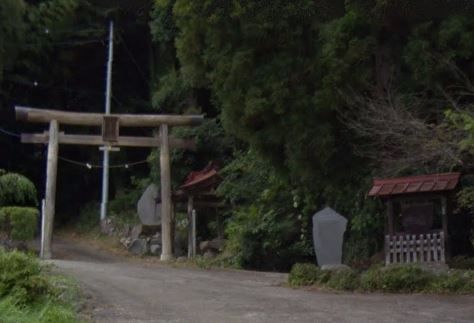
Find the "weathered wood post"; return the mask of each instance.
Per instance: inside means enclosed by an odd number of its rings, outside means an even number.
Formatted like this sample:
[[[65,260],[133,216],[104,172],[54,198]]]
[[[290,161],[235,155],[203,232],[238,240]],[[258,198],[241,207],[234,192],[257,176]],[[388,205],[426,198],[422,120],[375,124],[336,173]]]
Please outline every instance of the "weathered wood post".
[[[160,127],[160,171],[162,212],[161,217],[162,243],[162,249],[161,260],[167,261],[173,258],[171,235],[171,222],[172,218],[171,211],[172,213],[171,204],[171,185],[170,162],[168,128],[168,124],[162,124]]]
[[[193,225],[192,219],[193,205],[194,197],[191,195],[188,196],[187,206],[187,210],[188,228],[188,258],[191,258],[195,256],[195,253],[193,249],[193,233],[192,235]]]
[[[395,232],[394,213],[393,201],[390,199],[388,199],[387,202],[387,212],[388,230],[388,234],[391,236],[393,236]]]
[[[440,251],[444,254],[442,256],[443,258],[443,263],[446,257],[447,258],[449,259],[450,255],[450,248],[448,228],[448,201],[446,196],[442,196],[441,199],[441,207],[442,225],[443,237],[444,241],[443,246],[444,246],[444,250]]]
[[[44,259],[50,259],[52,255],[51,247],[52,243],[52,236],[54,223],[55,209],[56,186],[58,151],[58,130],[59,126],[57,120],[52,120],[50,121],[47,163],[47,172],[44,214],[44,231],[42,236],[44,237],[43,246],[40,256]]]
[[[193,257],[196,256],[196,249],[197,251],[196,242],[196,211],[194,208],[192,211],[192,243]]]

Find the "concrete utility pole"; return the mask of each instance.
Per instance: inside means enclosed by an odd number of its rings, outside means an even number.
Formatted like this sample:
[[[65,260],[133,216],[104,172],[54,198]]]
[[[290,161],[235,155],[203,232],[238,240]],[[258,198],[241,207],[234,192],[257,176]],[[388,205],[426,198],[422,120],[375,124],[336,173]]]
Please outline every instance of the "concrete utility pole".
[[[113,21],[110,21],[109,34],[109,39],[107,71],[106,91],[105,98],[105,114],[110,116],[111,108],[111,93],[112,73],[113,55],[114,45],[113,41],[114,33],[114,26]],[[100,218],[102,223],[106,219],[107,215],[107,209],[109,186],[109,162],[110,146],[103,146],[103,155],[104,153],[103,161],[102,194],[102,198]]]

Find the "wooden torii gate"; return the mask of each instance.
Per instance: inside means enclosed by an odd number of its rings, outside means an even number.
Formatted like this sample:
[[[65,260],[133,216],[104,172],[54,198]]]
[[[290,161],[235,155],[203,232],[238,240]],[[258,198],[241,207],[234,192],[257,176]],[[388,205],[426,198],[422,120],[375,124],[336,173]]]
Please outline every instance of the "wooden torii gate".
[[[169,148],[195,149],[194,141],[190,140],[177,139],[169,136],[169,126],[197,126],[203,122],[204,117],[200,115],[147,115],[117,114],[83,113],[41,109],[16,106],[15,110],[17,120],[26,122],[41,123],[49,123],[49,131],[42,134],[21,134],[21,143],[39,143],[48,144],[45,202],[43,215],[44,227],[44,242],[41,252],[41,258],[48,259],[52,257],[51,247],[55,210],[55,204],[58,150],[58,144],[85,145],[112,147],[160,147],[161,196],[162,206],[161,214],[162,248],[161,260],[169,260],[173,258],[171,236],[172,224],[171,177]],[[119,135],[120,127],[160,127],[159,135],[152,137],[128,137]],[[102,130],[102,136],[96,135],[73,135],[59,132],[59,125],[94,126],[100,126]]]

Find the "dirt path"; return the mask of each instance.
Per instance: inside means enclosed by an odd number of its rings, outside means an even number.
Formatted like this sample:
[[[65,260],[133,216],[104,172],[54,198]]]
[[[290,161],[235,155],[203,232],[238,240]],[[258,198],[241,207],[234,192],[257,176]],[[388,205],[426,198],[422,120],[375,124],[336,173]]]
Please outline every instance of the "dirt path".
[[[129,261],[97,251],[87,247],[64,242],[54,244],[56,255],[63,259],[53,261],[61,270],[77,278],[94,305],[92,312],[93,318],[98,322],[273,322],[463,322],[474,322],[474,296],[450,296],[355,294],[303,291],[291,289],[279,286],[286,280],[286,275],[260,272],[207,270],[173,268],[165,265],[140,263],[136,261]]]

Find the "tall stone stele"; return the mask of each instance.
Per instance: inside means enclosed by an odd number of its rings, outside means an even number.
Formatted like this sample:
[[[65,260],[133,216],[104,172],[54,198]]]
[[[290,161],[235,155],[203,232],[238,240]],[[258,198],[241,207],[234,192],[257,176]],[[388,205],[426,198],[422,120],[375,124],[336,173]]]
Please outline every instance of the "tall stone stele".
[[[313,234],[314,246],[318,264],[320,266],[336,266],[341,265],[342,259],[343,238],[347,223],[347,219],[329,207],[327,207],[313,215]]]
[[[137,212],[139,216],[140,220],[143,225],[154,226],[161,224],[161,204],[158,202],[160,198],[159,194],[160,194],[158,187],[154,184],[150,184],[147,188],[142,195],[138,202],[137,207]]]

